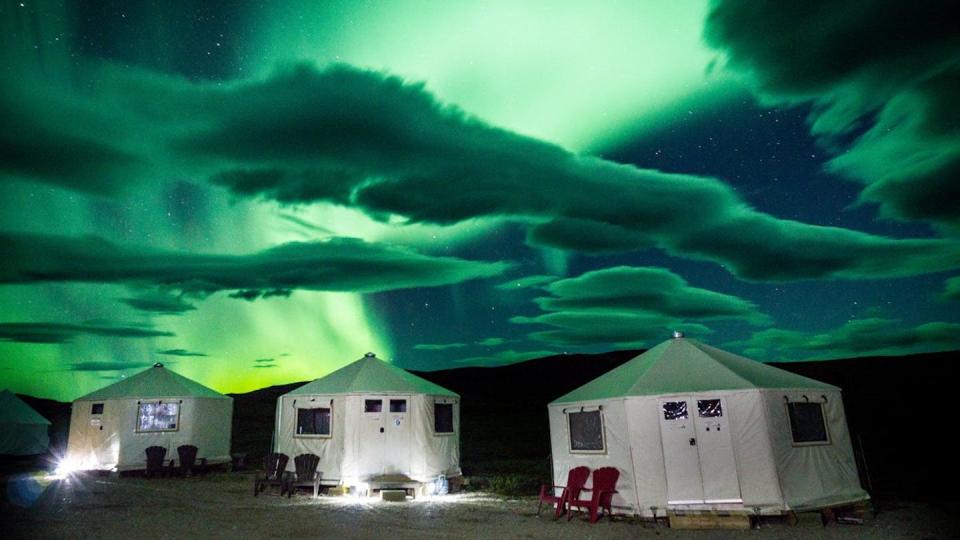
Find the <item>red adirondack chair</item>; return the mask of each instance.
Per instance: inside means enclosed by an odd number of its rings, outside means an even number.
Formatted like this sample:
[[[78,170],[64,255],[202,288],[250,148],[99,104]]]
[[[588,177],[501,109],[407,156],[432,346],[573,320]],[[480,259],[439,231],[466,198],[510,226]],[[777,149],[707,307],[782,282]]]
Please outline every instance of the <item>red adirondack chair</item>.
[[[558,519],[564,512],[566,508],[566,502],[571,499],[577,499],[581,490],[589,477],[590,473],[590,469],[585,466],[571,468],[569,471],[566,486],[542,484],[540,491],[538,509],[537,515],[539,516],[543,503],[556,504],[555,519]],[[556,489],[562,489],[561,493],[558,497],[556,493]]]
[[[620,472],[616,467],[602,467],[594,470],[591,488],[585,488],[581,490],[591,492],[591,498],[582,500],[577,497],[571,497],[567,502],[569,508],[568,515],[568,521],[572,518],[574,508],[590,510],[590,523],[595,523],[602,514],[604,508],[609,516],[612,512],[611,507],[612,495],[618,492],[615,488]]]

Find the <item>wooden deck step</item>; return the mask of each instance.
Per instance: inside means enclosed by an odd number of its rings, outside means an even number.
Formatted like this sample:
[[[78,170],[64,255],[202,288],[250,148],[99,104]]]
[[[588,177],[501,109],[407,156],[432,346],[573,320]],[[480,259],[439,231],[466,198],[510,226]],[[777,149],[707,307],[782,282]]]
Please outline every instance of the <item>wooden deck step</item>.
[[[669,527],[679,529],[718,529],[749,530],[751,527],[751,520],[749,514],[735,513],[703,512],[668,512]]]

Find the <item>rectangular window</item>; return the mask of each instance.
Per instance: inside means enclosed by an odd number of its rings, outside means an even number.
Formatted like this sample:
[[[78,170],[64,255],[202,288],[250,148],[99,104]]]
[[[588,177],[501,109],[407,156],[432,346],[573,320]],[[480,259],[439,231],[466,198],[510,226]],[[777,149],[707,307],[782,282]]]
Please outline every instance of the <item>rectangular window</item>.
[[[96,415],[104,414],[103,413],[104,407],[104,403],[93,403],[92,406],[91,410],[91,414]]]
[[[699,417],[705,418],[722,417],[722,407],[719,399],[710,399],[706,400],[697,400]]]
[[[686,401],[678,401],[676,402],[664,402],[662,406],[664,418],[665,420],[688,419],[687,405]]]
[[[407,400],[403,399],[398,400],[396,399],[390,399],[390,413],[403,413],[407,411]]]
[[[179,416],[179,403],[174,402],[168,403],[159,402],[157,403],[143,403],[139,404],[138,411],[137,432],[143,432],[174,431],[178,430]]]
[[[364,403],[364,413],[378,413],[382,411],[382,400],[366,399]]]
[[[331,408],[319,408],[309,409],[297,408],[297,420],[296,435],[306,435],[331,436]]]
[[[828,435],[821,403],[793,402],[787,404],[787,406],[794,444],[820,444],[829,443]]]
[[[570,441],[570,449],[574,452],[604,452],[603,424],[601,411],[574,412],[568,413],[568,417]]]
[[[449,403],[434,403],[434,415],[435,433],[454,433],[453,418],[453,404]]]

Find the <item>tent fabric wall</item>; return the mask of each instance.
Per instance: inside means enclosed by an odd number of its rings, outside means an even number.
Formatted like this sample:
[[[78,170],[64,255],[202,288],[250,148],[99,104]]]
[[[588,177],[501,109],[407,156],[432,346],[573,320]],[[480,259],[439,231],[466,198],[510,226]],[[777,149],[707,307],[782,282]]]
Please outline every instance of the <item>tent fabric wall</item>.
[[[17,396],[8,390],[3,390],[0,394],[0,455],[24,456],[41,454],[47,452],[49,444],[48,428],[51,423]]]
[[[206,459],[208,464],[230,463],[233,399],[156,364],[151,368],[77,399],[73,402],[68,443],[64,461],[72,469],[133,470],[146,468],[145,449],[151,446],[160,446],[167,449],[167,459],[177,459],[177,447],[190,444],[198,448],[197,459]],[[176,430],[166,431],[137,432],[137,424],[140,403],[177,402],[179,406],[179,418]],[[102,411],[94,415],[93,408],[94,404],[102,404]]]
[[[320,457],[318,468],[324,481],[349,483],[360,482],[384,473],[380,470],[371,470],[364,460],[363,449],[381,446],[381,442],[362,429],[364,398],[403,398],[408,400],[407,420],[410,424],[410,460],[405,470],[387,471],[388,474],[404,474],[419,481],[427,481],[439,475],[456,476],[461,474],[459,463],[459,400],[446,395],[441,396],[392,393],[372,394],[307,395],[302,393],[282,395],[278,400],[276,440],[275,450],[293,457],[300,454],[311,453]],[[298,408],[313,408],[332,407],[331,436],[304,436],[295,434]],[[434,402],[453,404],[454,433],[450,434],[434,434]],[[294,470],[292,458],[287,469]]]
[[[230,449],[233,401],[229,398],[214,398],[171,397],[162,399],[141,399],[80,400],[73,403],[66,459],[76,462],[80,468],[125,471],[145,468],[145,449],[151,446],[160,446],[167,449],[167,459],[175,458],[178,446],[191,444],[198,447],[197,459],[205,458],[210,465],[231,462]],[[136,432],[139,404],[159,401],[169,402],[175,401],[180,403],[180,417],[177,431]],[[93,403],[103,403],[103,413],[96,415],[91,413]]]
[[[584,464],[592,469],[612,465],[620,469],[619,494],[614,500],[614,511],[645,516],[664,515],[667,508],[761,511],[767,513],[838,506],[870,498],[860,485],[839,388],[681,338],[668,341],[548,404],[554,477],[556,483],[563,483],[570,468]],[[660,418],[660,400],[682,399],[723,399],[741,502],[669,504],[667,467]],[[564,410],[588,410],[601,405],[607,446],[603,453],[575,453],[570,451],[568,422]],[[830,439],[828,444],[794,444],[786,401],[822,401]],[[720,388],[707,389],[713,371],[719,374]],[[682,373],[686,370],[696,371],[688,389]],[[694,471],[686,479],[698,480],[700,472]]]

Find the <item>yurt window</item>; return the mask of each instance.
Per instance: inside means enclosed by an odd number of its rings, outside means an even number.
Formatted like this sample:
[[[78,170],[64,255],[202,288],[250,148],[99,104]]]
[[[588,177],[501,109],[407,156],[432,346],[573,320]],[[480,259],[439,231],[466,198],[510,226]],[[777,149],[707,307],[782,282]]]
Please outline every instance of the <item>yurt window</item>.
[[[605,449],[602,411],[597,410],[567,413],[570,441],[570,452],[603,452]]]
[[[104,404],[102,403],[93,403],[91,409],[91,414],[94,415],[98,415],[103,414],[104,408]]]
[[[390,413],[403,413],[407,411],[407,400],[403,399],[390,399]]]
[[[366,399],[364,402],[364,413],[378,413],[382,412],[382,400],[378,399]]]
[[[297,408],[297,424],[296,435],[301,436],[331,436],[331,408],[315,408],[309,409]]]
[[[168,403],[162,402],[154,403],[140,403],[138,407],[138,413],[137,432],[175,431],[178,429],[179,417],[179,403],[173,402]]]
[[[453,403],[434,403],[434,415],[435,433],[442,434],[454,433],[453,420]]]
[[[826,444],[830,442],[825,422],[822,404],[814,402],[789,402],[787,406],[794,444]]]
[[[688,418],[687,401],[676,401],[674,402],[664,402],[662,405],[664,420],[675,420]]]

